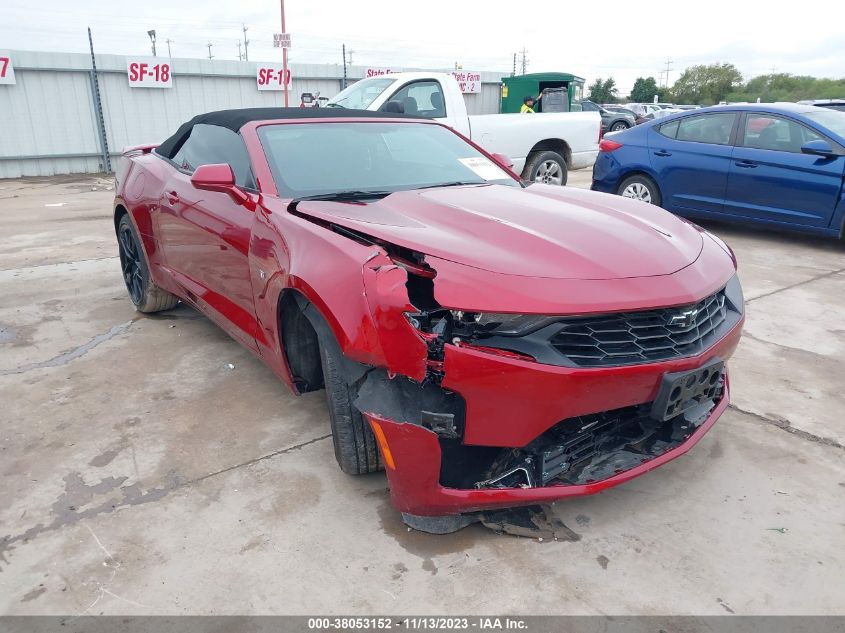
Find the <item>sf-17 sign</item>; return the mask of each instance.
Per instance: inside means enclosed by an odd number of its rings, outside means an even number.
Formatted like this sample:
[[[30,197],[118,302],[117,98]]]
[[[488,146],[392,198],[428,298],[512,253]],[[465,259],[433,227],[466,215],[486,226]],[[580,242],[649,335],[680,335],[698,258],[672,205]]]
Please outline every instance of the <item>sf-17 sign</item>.
[[[127,59],[127,69],[129,86],[135,88],[171,88],[173,84],[170,64],[157,58],[148,58],[146,59]]]
[[[262,63],[257,66],[257,86],[259,91],[270,90],[280,91],[284,89],[284,84],[290,86],[291,80],[291,72],[289,67],[285,77],[283,64]]]
[[[0,85],[7,84],[15,84],[16,82],[13,63],[10,55],[4,52],[0,52]]]

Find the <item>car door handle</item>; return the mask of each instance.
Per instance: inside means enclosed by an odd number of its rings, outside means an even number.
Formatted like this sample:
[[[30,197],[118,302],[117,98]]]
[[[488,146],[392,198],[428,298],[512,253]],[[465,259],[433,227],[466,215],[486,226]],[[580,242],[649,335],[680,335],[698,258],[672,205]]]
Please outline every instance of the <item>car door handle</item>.
[[[665,150],[659,150],[654,152],[655,155],[661,157],[667,157],[672,155],[672,153]]]
[[[756,168],[757,164],[753,162],[745,160],[735,161],[735,165],[739,167],[746,168]]]
[[[179,196],[178,195],[175,191],[169,191],[171,192],[166,192],[165,196],[169,203],[172,204],[177,204],[180,200]]]

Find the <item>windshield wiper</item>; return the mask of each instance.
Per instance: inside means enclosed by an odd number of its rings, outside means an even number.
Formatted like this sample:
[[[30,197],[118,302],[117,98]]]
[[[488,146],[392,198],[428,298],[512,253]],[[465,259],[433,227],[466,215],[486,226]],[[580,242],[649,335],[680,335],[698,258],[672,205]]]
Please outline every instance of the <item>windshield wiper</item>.
[[[477,185],[488,184],[488,181],[454,181],[452,182],[440,183],[436,184],[428,185],[417,187],[414,189],[426,189],[444,187],[453,187],[458,186]]]
[[[298,197],[292,200],[291,204],[294,205],[302,201],[353,201],[378,198],[383,198],[395,192],[391,191],[364,190],[348,190],[344,191],[330,192]]]
[[[334,102],[328,102],[330,103],[326,103],[324,107],[334,107],[346,109],[346,107]]]

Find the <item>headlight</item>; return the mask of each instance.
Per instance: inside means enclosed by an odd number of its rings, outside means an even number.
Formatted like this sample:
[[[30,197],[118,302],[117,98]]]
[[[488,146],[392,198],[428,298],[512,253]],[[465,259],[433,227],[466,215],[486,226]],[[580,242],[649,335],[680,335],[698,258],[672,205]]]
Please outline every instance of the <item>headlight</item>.
[[[478,313],[450,310],[453,317],[457,322],[474,324],[476,332],[493,334],[501,336],[521,336],[541,328],[550,323],[556,321],[560,317],[553,317],[541,315],[531,315],[500,313]]]

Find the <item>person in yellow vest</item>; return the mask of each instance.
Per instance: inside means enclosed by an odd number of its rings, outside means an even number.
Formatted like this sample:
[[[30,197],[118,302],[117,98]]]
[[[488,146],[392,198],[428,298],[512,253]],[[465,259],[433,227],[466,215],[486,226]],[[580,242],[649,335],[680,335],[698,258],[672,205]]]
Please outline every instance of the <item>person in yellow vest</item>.
[[[534,107],[535,101],[540,101],[545,91],[544,89],[536,99],[532,96],[526,96],[520,109],[520,114],[535,113]]]

